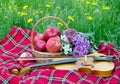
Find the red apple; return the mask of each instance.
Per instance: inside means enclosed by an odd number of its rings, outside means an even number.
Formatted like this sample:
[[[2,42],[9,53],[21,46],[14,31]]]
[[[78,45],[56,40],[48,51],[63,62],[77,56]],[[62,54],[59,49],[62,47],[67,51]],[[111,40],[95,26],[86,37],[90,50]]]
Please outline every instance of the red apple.
[[[43,40],[37,40],[35,44],[35,49],[38,51],[45,51],[46,49],[46,42]]]
[[[45,32],[45,36],[47,39],[47,40],[52,37],[60,36],[60,30],[56,27],[51,27],[47,28]]]
[[[36,34],[36,36],[34,38],[34,42],[35,44],[37,40],[42,40],[46,41],[46,38],[44,34]]]
[[[49,52],[54,53],[59,52],[61,47],[61,43],[60,39],[57,38],[57,37],[53,37],[49,39],[46,44],[46,50]]]
[[[31,53],[27,52],[22,52],[24,53],[21,53],[20,57],[21,59],[24,58],[34,58],[34,57]],[[18,62],[22,65],[23,65],[29,62],[33,62],[33,60],[21,60]]]

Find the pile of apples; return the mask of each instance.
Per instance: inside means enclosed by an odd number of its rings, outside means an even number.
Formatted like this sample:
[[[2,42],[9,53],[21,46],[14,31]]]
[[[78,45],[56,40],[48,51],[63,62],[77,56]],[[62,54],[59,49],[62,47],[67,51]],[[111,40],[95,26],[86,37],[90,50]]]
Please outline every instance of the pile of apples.
[[[48,27],[45,32],[44,34],[37,34],[34,38],[34,42],[35,50],[42,52],[46,52],[55,53],[59,52],[61,47],[61,41],[58,37],[61,35],[60,30],[56,27]]]
[[[46,29],[45,34],[41,34],[37,33],[34,37],[34,42],[35,50],[42,52],[46,52],[55,53],[59,52],[61,48],[61,44],[62,44],[60,39],[58,38],[61,34],[59,29],[55,27],[50,27]],[[24,52],[20,54],[20,58],[34,58],[34,56],[29,52]],[[29,62],[33,62],[33,60],[21,60],[19,61],[20,65],[24,66],[25,64]]]

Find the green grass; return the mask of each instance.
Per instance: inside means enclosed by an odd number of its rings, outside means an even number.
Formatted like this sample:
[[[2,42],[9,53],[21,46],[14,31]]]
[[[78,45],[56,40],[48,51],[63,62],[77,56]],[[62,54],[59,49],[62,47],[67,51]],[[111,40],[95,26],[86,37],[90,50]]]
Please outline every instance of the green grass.
[[[120,47],[120,9],[120,4],[119,0],[1,0],[0,3],[0,39],[2,40],[13,26],[16,25],[21,27],[24,28],[32,29],[33,26],[38,19],[48,15],[56,16],[64,20],[69,27],[72,28],[73,28],[80,32],[89,33],[94,33],[93,38],[93,42],[97,44],[102,41],[108,42],[113,44],[114,46],[119,47]],[[64,26],[57,25],[58,21],[53,20],[49,19],[51,20],[46,20],[42,22],[38,26],[36,30],[38,32],[44,32],[47,26],[53,25],[54,26],[59,26],[61,30],[64,29],[65,29]],[[73,21],[69,20],[68,17],[69,16],[73,16],[71,17],[75,20]],[[31,19],[32,17],[33,21],[29,23],[27,21],[30,17]],[[25,13],[25,16],[20,16],[21,11],[22,12]],[[23,8],[24,6],[28,6],[28,8],[24,10]],[[46,4],[48,4],[49,8],[46,7]],[[91,18],[88,21],[87,17]],[[106,6],[106,10],[104,9]]]

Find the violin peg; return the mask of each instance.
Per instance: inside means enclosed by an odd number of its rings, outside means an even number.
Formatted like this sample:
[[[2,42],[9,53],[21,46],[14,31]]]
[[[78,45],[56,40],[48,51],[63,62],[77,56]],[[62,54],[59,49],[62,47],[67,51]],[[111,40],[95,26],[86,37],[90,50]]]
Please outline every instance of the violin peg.
[[[20,73],[21,75],[26,74],[30,73],[28,72],[32,70],[30,69],[32,68],[26,67],[22,69],[21,68]]]

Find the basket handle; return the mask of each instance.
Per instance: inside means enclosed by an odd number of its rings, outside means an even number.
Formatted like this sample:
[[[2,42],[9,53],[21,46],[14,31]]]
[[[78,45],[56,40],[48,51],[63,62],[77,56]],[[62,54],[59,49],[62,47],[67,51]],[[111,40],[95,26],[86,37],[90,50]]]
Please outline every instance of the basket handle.
[[[60,21],[65,27],[69,32],[70,30],[67,24],[61,19],[57,17],[53,16],[46,16],[44,17],[37,20],[37,21],[34,25],[32,29],[31,36],[32,49],[34,49],[34,34],[33,34],[37,25],[42,21],[48,19],[54,19]]]

